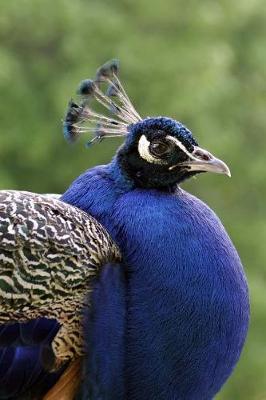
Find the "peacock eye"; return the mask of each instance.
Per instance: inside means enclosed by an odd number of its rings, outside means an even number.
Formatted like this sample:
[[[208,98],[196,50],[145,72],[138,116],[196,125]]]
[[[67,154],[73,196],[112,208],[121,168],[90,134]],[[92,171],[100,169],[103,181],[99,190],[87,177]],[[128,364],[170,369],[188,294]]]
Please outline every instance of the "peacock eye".
[[[173,146],[171,142],[167,142],[159,140],[156,140],[151,143],[149,147],[149,150],[152,155],[156,157],[162,157],[167,155],[172,152],[174,146]]]

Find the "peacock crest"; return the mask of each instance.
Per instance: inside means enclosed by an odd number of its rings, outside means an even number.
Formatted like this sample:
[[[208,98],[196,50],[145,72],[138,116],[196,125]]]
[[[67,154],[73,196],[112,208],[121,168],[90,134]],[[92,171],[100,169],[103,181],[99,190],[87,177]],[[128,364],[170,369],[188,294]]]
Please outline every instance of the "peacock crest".
[[[95,79],[87,79],[82,81],[79,86],[77,93],[81,98],[80,102],[76,102],[71,99],[69,103],[66,115],[63,124],[65,138],[70,142],[74,142],[84,133],[92,134],[93,138],[87,142],[87,147],[102,140],[103,138],[125,136],[128,131],[128,126],[142,120],[142,119],[135,109],[120,81],[118,77],[119,69],[119,61],[114,59],[106,63],[98,68]],[[94,100],[109,111],[107,114],[96,112],[92,105]]]

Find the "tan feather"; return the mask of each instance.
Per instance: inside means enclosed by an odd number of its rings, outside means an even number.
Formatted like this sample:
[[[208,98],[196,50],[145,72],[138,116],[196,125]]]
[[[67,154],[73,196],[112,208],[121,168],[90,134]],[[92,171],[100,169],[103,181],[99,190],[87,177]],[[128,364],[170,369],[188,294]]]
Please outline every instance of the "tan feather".
[[[71,363],[55,385],[50,390],[45,396],[42,400],[73,400],[77,392],[80,383],[80,379],[81,359],[78,359]]]

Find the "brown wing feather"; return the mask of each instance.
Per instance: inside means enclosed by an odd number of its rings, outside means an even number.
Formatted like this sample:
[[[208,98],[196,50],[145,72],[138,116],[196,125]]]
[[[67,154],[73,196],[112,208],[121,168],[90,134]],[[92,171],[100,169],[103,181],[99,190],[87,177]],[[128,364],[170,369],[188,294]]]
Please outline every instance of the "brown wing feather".
[[[52,388],[45,396],[43,400],[72,400],[74,399],[80,383],[80,375],[81,363],[80,358],[72,363],[70,365],[63,374],[58,381]]]

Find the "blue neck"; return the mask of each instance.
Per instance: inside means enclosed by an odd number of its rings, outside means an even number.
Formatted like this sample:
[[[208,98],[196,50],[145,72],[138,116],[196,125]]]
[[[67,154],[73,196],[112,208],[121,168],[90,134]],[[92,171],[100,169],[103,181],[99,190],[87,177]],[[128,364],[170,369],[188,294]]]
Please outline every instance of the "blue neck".
[[[106,170],[108,174],[109,178],[113,180],[114,185],[119,191],[126,192],[133,189],[134,185],[134,183],[126,174],[122,172],[120,167],[118,163],[117,156],[115,156],[110,163],[106,166]]]
[[[107,228],[122,250],[125,265],[127,288],[127,311],[125,377],[128,399],[142,399],[145,392],[145,397],[155,399],[209,400],[215,395],[230,374],[239,357],[247,331],[249,310],[247,287],[240,260],[231,242],[215,214],[203,202],[180,190],[176,195],[158,191],[133,188],[129,180],[124,177],[114,159],[111,164],[90,170],[77,179],[63,196],[63,200],[77,206],[93,215]]]

